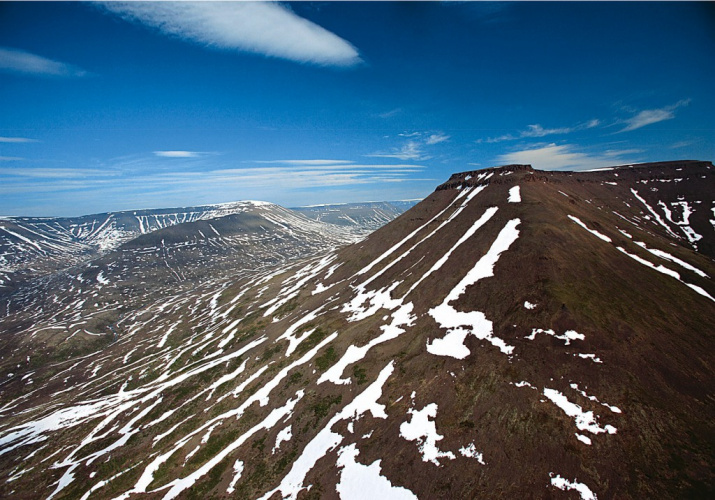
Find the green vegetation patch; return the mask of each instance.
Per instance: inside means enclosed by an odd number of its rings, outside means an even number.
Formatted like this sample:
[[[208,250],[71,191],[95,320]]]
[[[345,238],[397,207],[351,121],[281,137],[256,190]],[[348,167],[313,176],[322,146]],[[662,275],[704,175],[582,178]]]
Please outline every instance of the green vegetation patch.
[[[303,340],[296,350],[300,355],[304,354],[319,344],[328,334],[324,329],[318,327],[304,340]],[[300,333],[309,329],[313,327],[311,325],[307,325],[297,333]]]
[[[358,366],[360,365],[355,365],[353,369],[353,375],[355,378],[358,385],[364,384],[367,380],[366,372],[365,368]]]
[[[335,396],[327,396],[320,399],[309,408],[313,413],[316,422],[328,415],[330,409],[333,405],[337,405],[341,403],[342,399],[341,395]]]
[[[316,367],[321,371],[325,371],[329,367],[337,360],[337,354],[332,346],[325,350],[323,354],[315,360]]]

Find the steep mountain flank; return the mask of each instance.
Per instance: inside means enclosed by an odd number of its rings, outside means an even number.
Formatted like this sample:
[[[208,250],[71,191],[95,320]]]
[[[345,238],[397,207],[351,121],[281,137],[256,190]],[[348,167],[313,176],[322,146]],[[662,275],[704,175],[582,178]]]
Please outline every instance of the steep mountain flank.
[[[715,295],[713,253],[713,165],[703,162],[676,162],[619,167],[597,172],[541,172],[521,164],[456,174],[423,201],[361,242],[299,263],[231,274],[127,311],[112,326],[109,342],[100,350],[33,366],[9,351],[4,369],[0,413],[0,494],[17,498],[366,498],[687,498],[712,496],[714,487],[712,365]],[[18,334],[29,338],[55,326],[50,315]]]

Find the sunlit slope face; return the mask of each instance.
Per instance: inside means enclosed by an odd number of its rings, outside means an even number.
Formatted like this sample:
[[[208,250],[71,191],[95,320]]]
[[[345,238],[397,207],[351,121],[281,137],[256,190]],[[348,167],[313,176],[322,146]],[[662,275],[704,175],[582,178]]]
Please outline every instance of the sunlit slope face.
[[[698,213],[712,209],[712,193],[681,180],[678,193],[651,201],[637,181],[665,175],[648,166],[597,173],[548,173],[515,166],[456,175],[420,204],[358,244],[294,265],[228,277],[127,313],[115,325],[119,339],[100,352],[26,372],[33,383],[3,401],[0,446],[3,493],[14,497],[180,498],[233,496],[239,498],[378,498],[518,498],[534,496],[609,498],[677,497],[704,494],[713,486],[708,438],[713,407],[707,391],[714,383],[709,357],[713,346],[711,320],[715,313],[712,259],[691,247],[692,242],[650,212],[687,199],[692,231],[701,235],[697,250],[713,239],[712,225],[699,225]],[[682,165],[684,175],[694,172],[712,187],[711,165]]]

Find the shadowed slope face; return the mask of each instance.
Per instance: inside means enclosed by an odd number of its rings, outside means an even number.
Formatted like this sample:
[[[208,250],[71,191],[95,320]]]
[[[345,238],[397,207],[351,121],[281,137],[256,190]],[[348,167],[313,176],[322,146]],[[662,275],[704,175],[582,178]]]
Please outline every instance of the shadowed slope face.
[[[389,498],[658,497],[706,496],[713,488],[711,364],[715,266],[704,250],[712,247],[712,165],[651,165],[594,173],[548,173],[516,165],[455,175],[424,201],[360,243],[293,266],[226,278],[129,312],[115,326],[119,339],[101,351],[19,373],[4,389],[0,435],[1,492],[15,497],[186,498],[233,496],[240,498]],[[671,194],[658,179],[671,175],[683,176]],[[688,202],[688,225],[675,214],[675,203]],[[34,328],[52,328],[51,320]]]

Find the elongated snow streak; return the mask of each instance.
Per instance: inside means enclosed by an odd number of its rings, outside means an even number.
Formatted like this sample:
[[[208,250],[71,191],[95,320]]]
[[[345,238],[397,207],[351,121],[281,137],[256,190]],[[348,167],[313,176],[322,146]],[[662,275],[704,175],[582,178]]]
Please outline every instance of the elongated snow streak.
[[[656,220],[661,226],[665,228],[668,233],[676,239],[680,239],[680,237],[673,232],[670,228],[655,210],[647,203],[645,199],[641,197],[635,189],[631,188],[632,194],[652,213]]]
[[[597,421],[593,411],[584,412],[580,405],[570,402],[563,394],[556,390],[544,387],[543,394],[564,412],[568,416],[573,418],[577,428],[582,431],[587,431],[593,434],[598,434],[603,433],[614,434],[618,431],[614,426],[608,425],[601,427]]]
[[[132,391],[122,392],[104,397],[90,404],[75,406],[61,409],[39,420],[26,423],[8,430],[0,439],[1,455],[21,446],[47,440],[45,434],[62,428],[71,427],[99,417],[104,417],[85,438],[70,453],[65,459],[52,467],[69,467],[59,481],[55,490],[49,498],[53,497],[74,480],[74,470],[85,460],[92,461],[125,444],[140,429],[133,426],[161,401],[161,393],[191,377],[241,355],[265,341],[263,337],[248,344],[236,352],[213,360],[198,367],[189,370],[169,380],[165,377],[160,377],[149,385]],[[85,446],[106,436],[99,432],[105,429],[123,413],[151,400],[154,400],[118,431],[121,436],[115,442],[100,450],[78,459],[78,454]]]
[[[282,334],[277,338],[275,342],[285,339],[289,340],[289,345],[286,351],[286,357],[290,356],[300,344],[304,340],[312,333],[312,330],[304,332],[299,336],[295,336],[294,333],[302,326],[310,322],[316,318],[321,314],[321,310],[326,307],[327,303],[325,303],[314,310],[309,312],[299,320],[295,322]]]
[[[557,335],[554,331],[550,329],[546,330],[538,328],[533,328],[531,334],[525,338],[529,340],[535,340],[537,333],[543,333],[564,341],[565,345],[570,345],[571,340],[584,340],[585,336],[573,330],[565,331],[563,335]]]
[[[410,421],[403,422],[400,426],[400,436],[409,441],[417,441],[420,453],[424,462],[430,462],[437,466],[440,466],[439,458],[447,458],[453,460],[456,458],[452,452],[439,450],[436,442],[442,440],[444,436],[437,434],[435,420],[438,407],[437,403],[430,403],[421,410],[409,409]]]
[[[344,370],[350,365],[364,358],[372,347],[394,339],[406,331],[401,326],[411,326],[417,318],[411,314],[414,307],[411,302],[402,306],[392,314],[393,320],[390,325],[384,325],[379,328],[384,332],[381,335],[373,339],[367,344],[361,347],[350,345],[341,359],[321,376],[316,383],[320,384],[326,381],[330,381],[336,384],[348,384],[351,382],[350,378],[342,378]]]
[[[617,407],[608,404],[600,402],[597,397],[593,396],[594,395],[589,395],[584,391],[579,388],[578,384],[574,383],[570,383],[570,387],[578,392],[584,397],[590,400],[598,403],[608,408],[614,413],[618,413],[619,414],[623,412]]]
[[[519,186],[515,186],[511,188],[510,187],[508,202],[511,203],[521,203],[520,188]]]
[[[628,253],[623,247],[617,247],[618,250],[640,263],[670,277],[674,278],[695,291],[699,294],[715,302],[715,299],[706,291],[702,288],[696,285],[685,282],[681,279],[679,273],[672,270],[661,265],[656,266],[651,262],[636,255]]]
[[[581,220],[574,216],[568,215],[569,218],[574,222],[592,234],[604,241],[610,243],[612,242],[611,238],[595,230],[589,229]]]
[[[236,460],[233,467],[234,475],[230,484],[226,491],[227,493],[232,494],[235,490],[235,486],[240,479],[242,475],[244,468],[244,463],[240,460]]]
[[[308,281],[314,281],[317,275],[335,259],[336,255],[332,254],[325,257],[316,263],[311,263],[294,274],[293,277],[302,277],[297,282],[285,289],[280,290],[273,299],[258,307],[262,308],[268,307],[263,316],[265,317],[271,315],[290,300],[298,295]]]
[[[570,490],[576,490],[579,494],[582,500],[597,500],[597,496],[584,484],[574,480],[573,482],[563,478],[559,475],[554,476],[553,473],[550,473],[551,481],[551,485],[563,491]]]
[[[169,336],[175,329],[181,321],[178,322],[173,324],[172,324],[161,339],[155,348],[159,349],[163,347],[168,339]]]
[[[404,238],[390,248],[379,257],[371,262],[370,264],[357,272],[356,275],[361,275],[366,273],[372,269],[376,265],[393,253],[396,250],[413,237],[424,228],[440,217],[458,201],[462,197],[467,194],[470,190],[464,190],[459,193],[451,203],[426,223],[420,226],[414,230]]]
[[[89,489],[88,491],[84,493],[80,500],[87,500],[93,492],[103,487],[107,484],[113,480],[138,466],[141,462],[133,465],[127,469],[120,472],[116,474],[105,480],[100,481]]]
[[[355,461],[359,451],[354,443],[348,446],[342,447],[338,452],[337,466],[341,468],[340,479],[336,487],[337,492],[342,500],[382,499],[389,500],[417,500],[418,497],[409,490],[403,487],[393,486],[389,479],[381,475],[380,459],[367,466]]]
[[[488,251],[452,290],[438,307],[431,309],[429,313],[441,327],[447,329],[447,334],[441,339],[436,339],[427,345],[428,352],[435,355],[450,356],[458,359],[462,359],[469,355],[470,351],[464,344],[467,335],[471,334],[482,340],[486,340],[506,354],[510,356],[515,347],[507,345],[502,339],[493,336],[493,324],[481,311],[465,312],[457,311],[450,303],[455,301],[466,292],[467,287],[473,285],[483,278],[494,276],[494,267],[502,252],[506,251],[518,238],[520,232],[516,229],[520,222],[519,218],[511,220],[504,226]]]
[[[145,469],[135,486],[118,498],[128,498],[131,493],[145,493],[146,489],[153,480],[154,472],[177,451],[186,445],[193,437],[226,419],[234,417],[238,420],[254,402],[258,402],[261,406],[266,406],[269,401],[269,394],[292,369],[307,362],[315,356],[319,350],[336,338],[337,334],[335,333],[327,337],[302,357],[281,370],[275,377],[265,384],[239,407],[228,411],[208,421],[179,440],[173,448],[166,453],[155,458]],[[188,484],[189,478],[175,480],[162,488],[172,486],[172,491],[179,493],[193,484]],[[202,468],[195,472],[204,471],[199,476],[189,475],[194,481],[207,472],[220,461],[212,462],[212,466],[207,469]],[[248,431],[254,433],[261,429],[270,427],[260,427],[263,423],[267,423],[276,410],[262,423]],[[266,369],[267,365],[261,368]]]
[[[710,278],[706,273],[684,261],[664,251],[658,249],[648,248],[644,242],[633,242],[637,245],[641,247],[654,255],[677,264],[684,268],[696,273],[700,276],[704,278]]]
[[[455,250],[466,241],[470,238],[487,222],[491,219],[498,209],[497,207],[489,207],[484,213],[464,234],[455,244],[452,248],[443,255],[420,279],[415,282],[405,294],[404,297],[406,297],[413,291],[428,277],[433,273],[441,268]]]
[[[487,186],[478,186],[472,189],[462,204],[444,221],[427,235],[416,243],[374,275],[359,286],[359,290],[364,290],[366,286],[379,277],[395,265],[406,257],[416,248],[434,235],[453,220],[464,210],[471,199],[484,189]]]
[[[271,428],[277,424],[280,420],[291,414],[296,405],[302,398],[304,394],[304,390],[299,390],[294,399],[288,400],[284,406],[275,409],[261,422],[250,429],[191,474],[184,478],[176,479],[161,489],[171,486],[171,488],[164,497],[164,500],[170,500],[177,497],[181,493],[195,484],[195,482],[206,474],[231,453],[238,448],[257,432],[261,430],[266,430]]]
[[[267,500],[277,492],[281,492],[282,498],[295,500],[300,492],[305,488],[303,484],[306,476],[318,460],[331,450],[335,449],[343,441],[343,436],[330,430],[336,423],[342,420],[353,420],[358,418],[369,411],[373,418],[386,419],[385,406],[377,402],[382,395],[383,386],[394,370],[394,360],[383,368],[375,381],[342,410],[331,418],[324,428],[308,443],[300,456],[292,465],[291,469],[283,479],[278,487],[266,493],[261,499]]]

